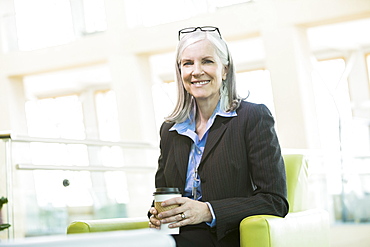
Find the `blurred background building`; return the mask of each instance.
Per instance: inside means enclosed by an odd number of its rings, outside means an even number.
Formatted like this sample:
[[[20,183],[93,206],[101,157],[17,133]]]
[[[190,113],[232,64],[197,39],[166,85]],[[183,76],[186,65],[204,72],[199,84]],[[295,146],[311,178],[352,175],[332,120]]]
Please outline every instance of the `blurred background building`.
[[[3,211],[3,219],[12,223],[11,230],[0,232],[2,237],[23,237],[64,233],[68,223],[76,219],[91,219],[115,217],[133,217],[145,215],[151,203],[158,155],[159,129],[164,117],[169,114],[176,100],[176,86],[174,82],[174,52],[177,42],[178,30],[185,27],[210,25],[219,27],[223,38],[228,42],[237,68],[237,87],[241,96],[249,96],[248,101],[266,104],[274,114],[278,134],[284,153],[304,153],[310,166],[310,206],[328,209],[334,231],[370,225],[370,96],[369,79],[370,57],[370,1],[362,0],[125,0],[0,0],[0,136],[0,196],[8,196],[9,204]]]

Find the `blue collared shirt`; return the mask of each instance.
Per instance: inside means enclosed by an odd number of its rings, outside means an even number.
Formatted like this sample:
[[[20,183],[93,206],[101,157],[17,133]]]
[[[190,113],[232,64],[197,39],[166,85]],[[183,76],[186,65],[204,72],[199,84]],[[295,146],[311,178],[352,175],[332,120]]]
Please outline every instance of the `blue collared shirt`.
[[[220,107],[220,102],[219,102],[210,118],[207,123],[205,133],[201,140],[196,132],[195,119],[194,112],[192,112],[189,118],[183,122],[175,124],[169,131],[176,131],[180,134],[189,137],[193,142],[190,149],[186,183],[184,194],[183,196],[198,200],[202,199],[201,183],[197,184],[197,193],[196,191],[197,198],[194,198],[193,188],[195,184],[194,183],[195,173],[198,169],[204,150],[208,136],[209,130],[213,124],[215,120],[216,116],[229,117],[233,117],[238,115],[235,111],[229,112],[223,111]],[[212,223],[206,223],[212,227],[216,225],[216,221],[214,213],[211,205],[207,202],[208,207],[209,207],[213,217]],[[196,178],[200,179],[198,174]]]

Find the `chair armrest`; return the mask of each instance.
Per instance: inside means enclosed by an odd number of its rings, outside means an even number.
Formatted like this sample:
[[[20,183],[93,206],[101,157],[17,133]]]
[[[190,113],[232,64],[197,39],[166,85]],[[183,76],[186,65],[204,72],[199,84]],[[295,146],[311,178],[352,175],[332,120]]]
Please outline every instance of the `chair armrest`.
[[[290,213],[284,218],[266,215],[259,215],[248,217],[242,220],[240,227],[240,233],[241,247],[294,247],[298,246],[303,247],[326,247],[330,246],[329,235],[329,217],[327,211],[320,209],[311,209],[299,212]]]
[[[147,217],[141,217],[139,218],[121,218],[107,219],[93,220],[75,221],[70,224],[67,229],[67,234],[76,233],[101,232],[106,231],[129,230],[140,229],[149,227],[149,222]]]

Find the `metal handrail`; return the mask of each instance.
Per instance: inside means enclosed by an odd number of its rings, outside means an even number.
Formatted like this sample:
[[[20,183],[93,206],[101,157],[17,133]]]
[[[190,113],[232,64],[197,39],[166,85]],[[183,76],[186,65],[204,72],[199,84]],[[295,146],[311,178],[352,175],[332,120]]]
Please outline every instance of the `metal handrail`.
[[[141,170],[139,171],[147,170],[151,170],[155,171],[157,167],[141,166],[137,167],[133,166],[123,166],[119,167],[107,166],[96,166],[92,165],[88,166],[79,166],[75,165],[71,166],[49,165],[45,165],[23,164],[16,164],[16,169],[19,170],[58,170],[79,171],[85,171],[96,172],[117,171],[130,171]]]
[[[10,133],[0,133],[0,139],[9,139],[13,142],[33,142],[50,143],[73,144],[82,144],[92,146],[119,146],[127,148],[139,148],[156,149],[159,147],[154,144],[149,142],[135,141],[113,141],[91,140],[87,139],[83,140],[72,139],[56,138],[51,138],[35,137],[15,135]]]

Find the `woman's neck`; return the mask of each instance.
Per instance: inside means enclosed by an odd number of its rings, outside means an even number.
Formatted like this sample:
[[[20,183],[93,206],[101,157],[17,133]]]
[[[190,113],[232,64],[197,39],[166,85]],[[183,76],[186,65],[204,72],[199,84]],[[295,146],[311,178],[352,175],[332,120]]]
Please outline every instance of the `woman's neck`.
[[[214,100],[212,101],[197,101],[197,106],[196,121],[205,122],[207,122],[212,115],[218,103],[218,101]]]
[[[218,99],[217,101],[213,100],[215,101],[197,101],[196,123],[196,132],[198,135],[200,139],[202,139],[206,129],[207,123],[209,119],[212,115],[218,103]]]

